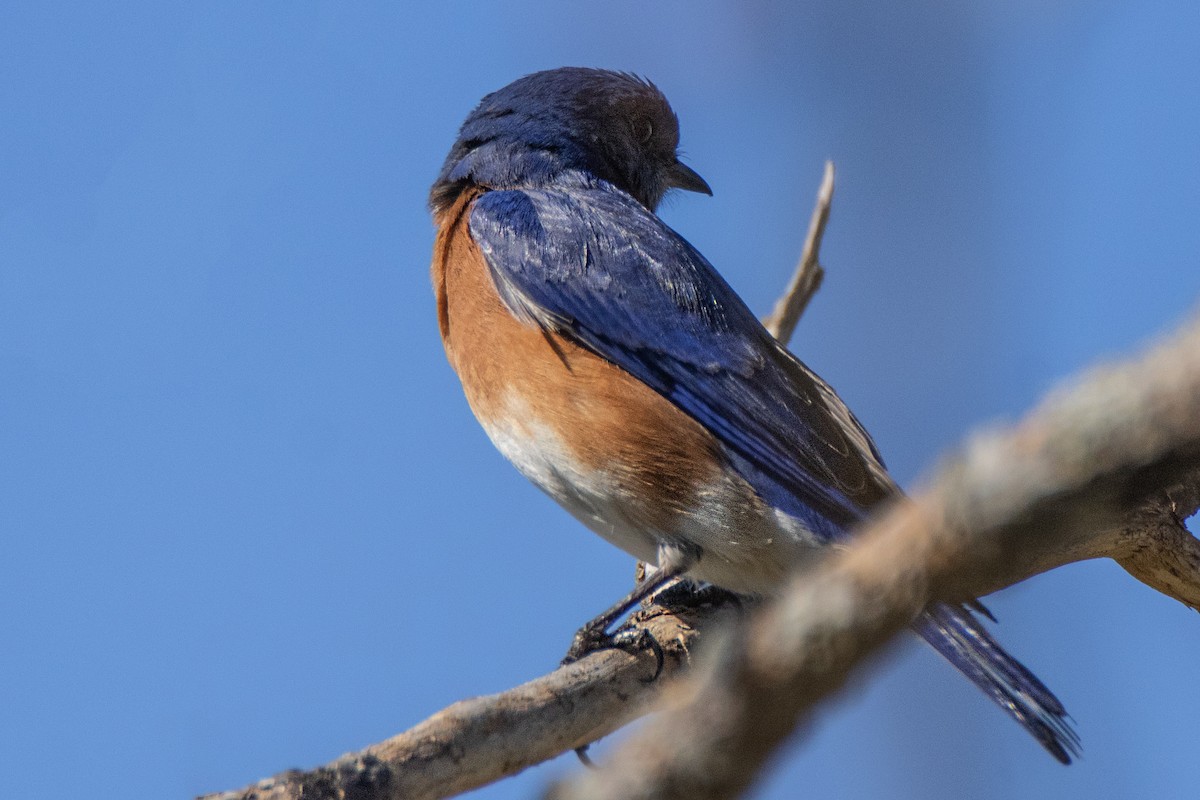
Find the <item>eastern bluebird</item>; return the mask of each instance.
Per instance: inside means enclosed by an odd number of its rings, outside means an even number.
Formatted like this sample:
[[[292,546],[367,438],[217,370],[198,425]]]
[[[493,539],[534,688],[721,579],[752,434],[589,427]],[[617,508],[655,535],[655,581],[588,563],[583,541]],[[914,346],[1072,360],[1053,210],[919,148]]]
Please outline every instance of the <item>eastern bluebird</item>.
[[[497,448],[525,475],[598,535],[658,569],[627,597],[580,631],[583,648],[611,643],[608,626],[670,579],[682,575],[741,595],[771,595],[798,562],[847,537],[873,506],[898,492],[868,434],[831,387],[778,343],[703,256],[653,212],[666,192],[674,188],[712,194],[705,180],[678,160],[679,121],[656,86],[630,74],[583,68],[563,68],[528,75],[485,97],[465,121],[430,194],[438,231],[431,265],[442,340],[474,413]],[[987,612],[976,603],[931,605],[912,628],[1065,764],[1078,752],[1078,739],[1059,700],[1026,668],[1001,648],[970,609]]]

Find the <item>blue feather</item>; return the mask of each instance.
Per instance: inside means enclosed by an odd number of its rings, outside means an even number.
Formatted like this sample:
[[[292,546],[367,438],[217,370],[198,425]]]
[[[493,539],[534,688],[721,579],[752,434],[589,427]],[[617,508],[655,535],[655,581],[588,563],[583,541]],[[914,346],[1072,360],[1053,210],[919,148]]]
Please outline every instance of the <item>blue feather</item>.
[[[1061,703],[1045,685],[1022,664],[1006,652],[991,636],[966,607],[937,604],[926,611],[913,626],[921,636],[990,698],[1034,735],[1041,744],[1062,763],[1068,764],[1080,753],[1080,742]]]

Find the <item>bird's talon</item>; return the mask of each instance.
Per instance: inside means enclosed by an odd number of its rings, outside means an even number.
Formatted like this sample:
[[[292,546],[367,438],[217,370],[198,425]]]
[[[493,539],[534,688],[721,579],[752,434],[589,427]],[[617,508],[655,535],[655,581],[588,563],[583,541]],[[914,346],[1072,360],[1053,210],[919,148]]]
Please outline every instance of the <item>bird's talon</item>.
[[[665,654],[660,644],[651,633],[643,628],[625,627],[611,634],[602,629],[585,626],[576,632],[571,646],[561,662],[562,667],[571,664],[596,651],[607,649],[617,649],[635,656],[646,650],[654,652],[656,665],[653,675],[642,682],[649,683],[657,679],[663,670],[665,663]]]
[[[660,644],[650,632],[643,628],[624,628],[611,635],[612,642],[610,646],[635,656],[645,650],[652,650],[656,660],[656,666],[653,674],[648,679],[642,679],[642,683],[652,683],[661,675],[665,662],[665,654]]]
[[[571,645],[559,666],[566,666],[579,660],[593,652],[604,649],[608,649],[613,647],[612,641],[614,637],[602,628],[585,625],[576,632]]]

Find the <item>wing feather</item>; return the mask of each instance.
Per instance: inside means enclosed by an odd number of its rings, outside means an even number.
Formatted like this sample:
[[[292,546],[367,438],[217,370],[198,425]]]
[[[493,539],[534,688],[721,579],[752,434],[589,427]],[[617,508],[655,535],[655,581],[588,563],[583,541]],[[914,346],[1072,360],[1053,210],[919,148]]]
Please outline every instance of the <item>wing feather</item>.
[[[521,319],[568,336],[645,382],[711,431],[725,447],[734,466],[768,503],[806,521],[818,535],[838,539],[869,507],[893,491],[872,440],[830,387],[775,341],[749,309],[696,249],[626,193],[604,182],[582,179],[575,185],[533,190],[491,191],[476,200],[470,219],[470,233],[483,252],[502,300]]]

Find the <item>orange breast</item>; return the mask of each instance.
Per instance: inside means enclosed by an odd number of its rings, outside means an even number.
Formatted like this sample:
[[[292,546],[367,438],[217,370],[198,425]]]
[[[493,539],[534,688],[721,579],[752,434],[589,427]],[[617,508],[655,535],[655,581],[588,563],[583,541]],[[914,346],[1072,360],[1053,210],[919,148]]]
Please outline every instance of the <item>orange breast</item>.
[[[539,431],[553,433],[580,473],[603,474],[610,483],[610,490],[629,499],[644,498],[639,509],[630,509],[641,524],[665,533],[675,528],[678,514],[695,506],[695,494],[713,481],[721,459],[715,439],[700,425],[660,395],[614,365],[561,336],[518,321],[509,312],[497,294],[484,258],[470,237],[467,221],[473,196],[465,196],[443,213],[433,260],[433,274],[442,337],[449,360],[458,373],[471,408],[490,433],[497,425],[538,436]]]

